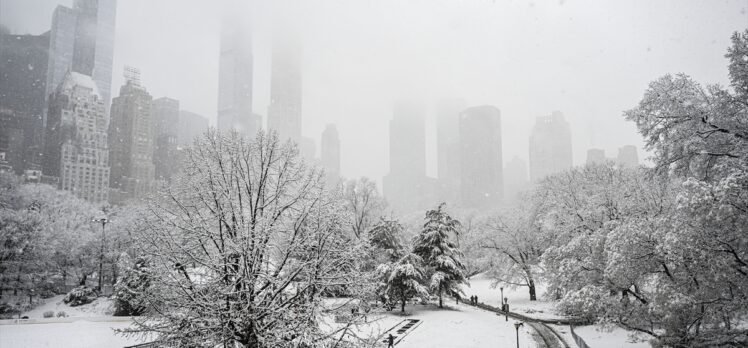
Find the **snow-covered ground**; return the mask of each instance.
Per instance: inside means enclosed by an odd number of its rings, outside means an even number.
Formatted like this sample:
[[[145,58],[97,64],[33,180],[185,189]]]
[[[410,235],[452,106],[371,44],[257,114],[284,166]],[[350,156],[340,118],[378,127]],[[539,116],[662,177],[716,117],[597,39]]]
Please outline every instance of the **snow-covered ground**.
[[[503,295],[508,299],[508,303],[511,311],[529,316],[535,318],[543,318],[548,319],[563,318],[563,316],[557,314],[554,308],[554,302],[546,301],[543,297],[545,289],[542,284],[538,284],[536,288],[537,301],[530,301],[528,287],[514,287],[504,286]],[[468,298],[473,295],[478,295],[478,301],[496,307],[500,307],[501,299],[501,292],[498,286],[495,288],[490,287],[493,281],[482,273],[469,278],[470,286],[463,286],[463,291]]]
[[[113,304],[111,299],[103,297],[98,298],[89,304],[75,307],[70,307],[62,301],[65,295],[60,295],[45,300],[45,303],[37,307],[30,311],[23,313],[24,317],[28,315],[29,319],[39,318],[43,318],[43,313],[49,311],[53,311],[56,317],[58,312],[65,312],[68,317],[73,317],[77,318],[84,317],[88,317],[111,316],[114,311]]]
[[[401,315],[399,310],[372,313],[368,316],[369,324],[360,326],[356,330],[359,336],[366,336],[381,337],[380,342],[384,339],[384,333],[404,319],[417,319],[421,320],[420,324],[397,344],[398,348],[442,347],[449,348],[477,348],[503,346],[515,346],[516,338],[515,321],[511,319],[507,321],[493,313],[462,304],[458,305],[451,301],[441,310],[435,304],[423,305],[406,305],[406,315]],[[519,331],[520,347],[536,347],[529,334],[531,327],[523,326]]]
[[[591,326],[577,327],[573,330],[590,346],[595,347],[637,348],[647,348],[651,347],[644,335],[634,334],[621,328],[603,328],[598,325],[593,325]]]
[[[100,298],[89,304],[76,307],[70,307],[62,302],[63,296],[55,296],[32,310],[22,314],[30,319],[21,324],[13,320],[0,320],[0,347],[5,348],[25,347],[32,348],[48,347],[71,348],[83,348],[122,347],[143,342],[133,338],[126,338],[116,334],[113,330],[127,328],[131,322],[129,318],[123,317],[111,317],[112,309],[111,299]],[[55,317],[51,318],[43,318],[43,313],[47,311],[54,311]],[[68,316],[61,319],[55,316],[63,310]]]
[[[116,334],[113,329],[123,329],[129,326],[130,322],[94,322],[84,319],[80,319],[71,323],[20,324],[8,325],[0,325],[0,348],[40,348],[44,347],[65,348],[119,348],[140,343],[138,339],[126,338]]]
[[[650,347],[646,336],[630,332],[619,327],[604,328],[600,325],[593,325],[589,326],[576,327],[575,331],[590,347],[640,348]],[[563,318],[554,310],[554,303],[543,298],[544,286],[540,283],[537,288],[538,301],[530,301],[528,291],[526,287],[509,288],[505,285],[504,296],[508,298],[511,311],[526,315],[530,317],[548,319]],[[500,306],[500,289],[491,287],[492,280],[488,279],[484,274],[479,274],[470,278],[470,286],[463,287],[466,296],[477,295],[479,301],[494,306]],[[573,345],[573,340],[568,326],[551,325],[555,330],[564,337],[567,342]]]

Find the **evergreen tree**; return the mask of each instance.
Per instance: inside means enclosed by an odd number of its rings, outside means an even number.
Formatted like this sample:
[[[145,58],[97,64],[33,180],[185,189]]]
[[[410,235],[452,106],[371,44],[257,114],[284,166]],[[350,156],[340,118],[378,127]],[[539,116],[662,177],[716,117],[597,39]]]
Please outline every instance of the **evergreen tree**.
[[[383,280],[383,292],[389,299],[401,302],[401,312],[404,312],[404,308],[407,300],[417,295],[427,295],[428,291],[421,283],[424,277],[424,273],[421,267],[422,261],[420,257],[412,253],[407,253],[396,261],[391,263],[386,263],[380,264],[377,270]]]
[[[462,261],[462,254],[456,245],[450,240],[450,236],[459,234],[458,230],[460,223],[444,211],[445,204],[441,203],[436,209],[427,211],[423,231],[415,238],[414,247],[414,253],[422,258],[429,271],[430,277],[429,287],[439,296],[439,308],[444,304],[442,298],[445,293],[451,296],[465,296],[459,286],[461,284],[466,284],[465,267]]]

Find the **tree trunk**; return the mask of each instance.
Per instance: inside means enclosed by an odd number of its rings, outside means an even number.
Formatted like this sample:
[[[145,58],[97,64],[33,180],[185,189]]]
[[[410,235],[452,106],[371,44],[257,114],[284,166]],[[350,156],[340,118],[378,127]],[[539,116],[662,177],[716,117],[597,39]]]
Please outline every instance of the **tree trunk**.
[[[405,290],[403,289],[401,289],[401,312],[404,313],[404,309],[406,301],[405,292]]]
[[[442,287],[440,283],[439,288],[439,308],[443,308],[442,295]]]
[[[530,279],[530,280],[528,283],[530,297],[530,301],[535,301],[537,300],[536,295],[536,287],[534,281],[535,280]]]

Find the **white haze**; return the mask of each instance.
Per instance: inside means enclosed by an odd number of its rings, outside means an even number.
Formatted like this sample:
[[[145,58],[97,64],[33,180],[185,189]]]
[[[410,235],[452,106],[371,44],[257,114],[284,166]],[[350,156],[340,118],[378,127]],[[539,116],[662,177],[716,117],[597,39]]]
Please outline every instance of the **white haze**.
[[[493,104],[502,111],[503,158],[506,162],[517,156],[527,161],[528,139],[535,118],[560,109],[572,126],[574,163],[584,163],[588,147],[605,148],[607,156],[615,156],[618,147],[634,143],[641,151],[642,143],[632,124],[623,121],[621,111],[635,106],[650,81],[667,72],[685,72],[701,82],[728,83],[725,55],[731,33],[748,27],[748,1],[546,1],[348,0],[292,1],[293,9],[272,9],[274,2],[257,0],[253,12],[247,2],[229,9],[255,26],[254,111],[266,117],[269,97],[269,28],[277,12],[300,29],[304,39],[303,133],[317,142],[326,123],[337,123],[342,145],[342,174],[347,177],[368,176],[379,181],[388,171],[388,128],[393,101],[400,98],[418,99],[428,108],[440,97],[462,98],[470,105]],[[182,108],[205,115],[215,124],[217,91],[219,30],[222,8],[215,1],[183,0],[119,0],[116,27],[113,90],[115,96],[123,80],[121,71],[125,64],[141,68],[143,84],[154,97],[168,96],[180,100]],[[28,0],[0,0],[0,20],[14,32],[38,34],[49,29],[52,11],[58,2],[69,6],[72,1]],[[428,174],[436,175],[434,122],[432,112],[428,119]]]

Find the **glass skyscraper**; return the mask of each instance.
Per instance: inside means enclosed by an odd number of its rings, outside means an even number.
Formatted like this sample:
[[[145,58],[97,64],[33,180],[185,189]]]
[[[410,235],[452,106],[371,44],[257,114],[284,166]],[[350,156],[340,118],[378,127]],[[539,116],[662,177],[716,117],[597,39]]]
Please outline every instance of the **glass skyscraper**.
[[[107,119],[110,104],[116,10],[116,0],[75,0],[72,9],[64,6],[58,6],[54,11],[50,36],[50,44],[46,93],[47,97],[54,92],[68,72],[75,72],[85,75],[91,76],[96,85],[106,109]]]

